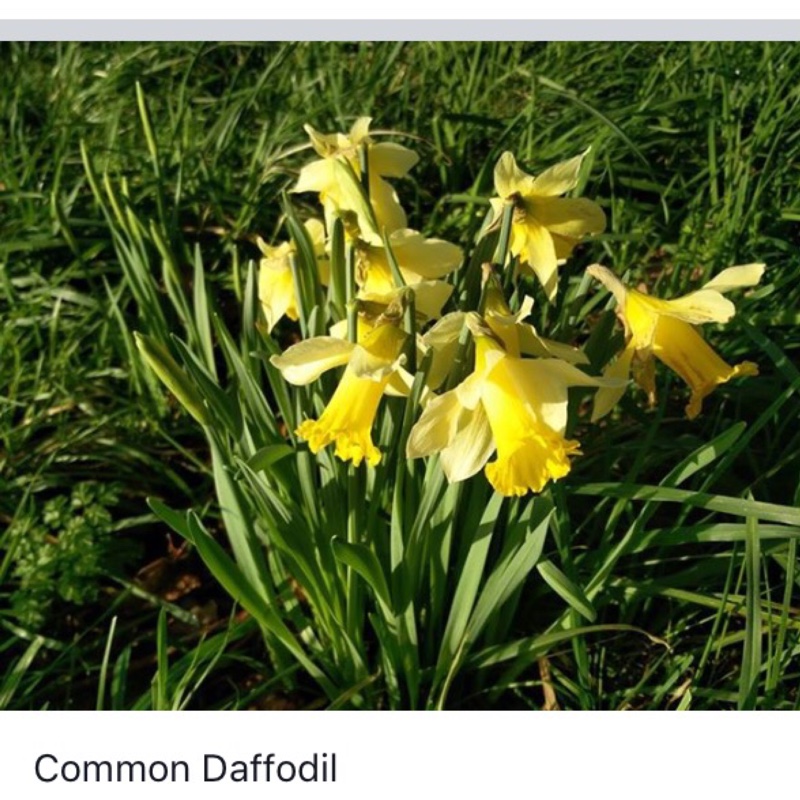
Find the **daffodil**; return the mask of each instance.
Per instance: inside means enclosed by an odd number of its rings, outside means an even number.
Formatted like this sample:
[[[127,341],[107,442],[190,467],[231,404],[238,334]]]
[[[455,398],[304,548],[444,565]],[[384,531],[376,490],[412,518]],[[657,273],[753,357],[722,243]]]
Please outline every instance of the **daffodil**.
[[[298,426],[295,434],[307,441],[312,452],[316,453],[329,444],[335,444],[335,455],[358,466],[364,460],[373,467],[381,461],[381,452],[372,442],[371,431],[382,395],[391,387],[398,393],[406,393],[411,378],[402,368],[402,351],[407,335],[391,323],[363,327],[357,344],[335,337],[315,337],[294,345],[282,354],[271,358],[272,364],[280,370],[287,381],[296,385],[306,385],[333,367],[346,366],[343,376],[329,403],[318,420],[307,419]]]
[[[390,234],[388,238],[389,245],[405,284],[412,286],[424,280],[437,280],[451,273],[462,262],[463,254],[461,248],[449,242],[438,239],[426,239],[421,233],[408,229],[401,229]],[[356,242],[356,251],[357,281],[364,292],[372,293],[388,293],[397,287],[389,264],[389,257],[383,243],[375,246],[365,242]]]
[[[581,349],[540,336],[533,325],[525,321],[533,309],[533,299],[525,296],[517,313],[512,313],[507,304],[496,276],[490,272],[490,267],[486,264],[484,276],[484,321],[490,330],[501,343],[509,355],[518,358],[527,355],[542,358],[559,358],[572,364],[587,364],[589,360]],[[422,351],[434,350],[427,383],[434,390],[443,384],[455,360],[459,336],[467,320],[468,314],[464,312],[452,312],[441,319],[421,337]]]
[[[384,179],[404,177],[419,159],[416,153],[396,143],[386,142],[375,143],[369,133],[370,117],[357,118],[348,135],[339,133],[321,134],[309,125],[304,126],[313,147],[320,159],[303,166],[293,192],[317,192],[327,211],[352,212],[356,214],[362,238],[379,245],[383,230],[390,232],[407,227],[407,219],[393,187]],[[361,176],[359,156],[362,145],[367,147],[369,179],[369,206],[358,182]]]
[[[296,253],[296,245],[291,241],[275,246],[267,245],[259,236],[257,243],[263,256],[259,263],[259,298],[266,320],[269,333],[284,315],[296,321],[298,317],[298,306],[292,271],[291,262]],[[313,244],[321,284],[327,285],[329,278],[329,263],[325,250],[325,236],[323,223],[315,218],[305,222],[305,226]]]
[[[586,198],[564,198],[560,196],[576,187],[584,154],[553,166],[535,177],[519,169],[513,153],[504,152],[494,170],[495,189],[500,198],[491,199],[495,220],[499,221],[505,206],[510,203],[514,205],[510,244],[510,252],[535,273],[550,300],[554,300],[558,281],[557,268],[571,253],[576,245],[587,235],[601,233],[605,228],[605,214],[597,204]]]
[[[687,418],[693,419],[700,413],[703,400],[719,385],[739,376],[750,376],[758,374],[757,364],[746,361],[732,367],[720,357],[703,338],[695,326],[711,322],[725,323],[735,315],[735,306],[722,294],[731,290],[757,285],[765,269],[764,264],[749,264],[727,268],[696,292],[670,300],[663,300],[624,286],[611,271],[600,265],[593,265],[586,271],[613,293],[626,335],[626,348],[605,372],[609,376],[626,377],[632,372],[636,381],[647,393],[652,404],[655,400],[655,384],[654,357],[666,364],[688,384],[692,394],[686,409]],[[625,389],[603,389],[596,395],[593,419],[599,419],[610,411],[622,395]]]
[[[565,438],[569,386],[615,385],[619,382],[587,376],[572,364],[557,358],[524,359],[509,354],[499,340],[477,315],[472,313],[465,318],[475,340],[475,368],[473,373],[454,389],[430,400],[410,434],[407,446],[407,456],[412,459],[438,453],[443,469],[449,482],[465,480],[484,468],[487,478],[496,491],[507,496],[520,496],[530,492],[540,492],[549,481],[563,478],[570,470],[570,458],[579,453],[579,442]],[[495,450],[498,458],[488,462]]]

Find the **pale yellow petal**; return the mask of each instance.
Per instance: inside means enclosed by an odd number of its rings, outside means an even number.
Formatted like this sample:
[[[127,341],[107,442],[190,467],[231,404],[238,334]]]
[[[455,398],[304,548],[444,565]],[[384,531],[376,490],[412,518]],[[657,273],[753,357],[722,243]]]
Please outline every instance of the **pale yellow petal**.
[[[385,229],[388,233],[407,227],[407,217],[399,202],[398,196],[392,186],[376,174],[370,174],[370,198],[380,231]],[[378,231],[373,236],[369,225],[366,232],[371,234],[363,237],[372,244],[381,244],[382,240]],[[359,225],[363,224],[360,214],[359,216]]]
[[[522,354],[536,356],[542,358],[559,358],[570,363],[579,364],[589,364],[589,359],[581,349],[539,336],[534,327],[528,324],[519,324],[518,329],[520,349]]]
[[[704,285],[703,289],[712,289],[723,293],[736,289],[754,286],[759,283],[765,270],[765,264],[761,263],[746,264],[725,269]]]
[[[495,189],[500,198],[507,199],[517,194],[525,196],[530,193],[534,182],[532,177],[520,169],[513,154],[507,151],[502,154],[495,167],[494,174]]]
[[[418,421],[412,428],[407,442],[406,455],[410,459],[428,456],[439,452],[449,445],[457,432],[459,420],[463,408],[460,403],[455,391],[449,391],[430,400],[425,407]]]
[[[525,261],[535,273],[543,287],[548,298],[552,302],[556,295],[558,280],[557,266],[558,262],[552,237],[545,227],[534,220],[528,218],[523,226],[524,240],[524,246],[520,254],[521,260]]]
[[[457,350],[459,337],[464,325],[466,315],[462,312],[454,312],[444,316],[427,332],[421,338],[422,345],[424,350],[433,349],[432,362],[428,373],[427,384],[430,388],[435,389],[439,388],[449,375]]]
[[[324,253],[325,239],[325,226],[323,222],[316,218],[310,218],[303,223],[316,250],[321,248]]]
[[[496,449],[488,418],[481,404],[470,410],[464,409],[459,420],[459,427],[449,446],[440,452],[440,462],[448,482],[452,483],[466,480],[479,472],[486,464]]]
[[[266,321],[269,333],[284,315],[296,320],[298,316],[293,278],[291,270],[288,266],[284,268],[276,266],[276,262],[263,259],[259,271],[259,298]]]
[[[358,299],[371,303],[387,306],[394,301],[398,300],[409,288],[413,290],[416,311],[417,315],[429,320],[439,319],[442,308],[451,295],[454,287],[444,281],[421,281],[408,287],[393,288],[389,291],[370,291],[371,284],[369,280],[358,294]]]
[[[599,264],[594,264],[586,268],[586,271],[589,275],[597,280],[608,290],[614,295],[620,310],[624,308],[627,295],[627,289],[611,270]]]
[[[461,248],[449,242],[438,239],[427,239],[417,232],[404,229],[393,232],[390,238],[390,244],[401,271],[407,283],[414,283],[422,279],[434,280],[443,277],[451,272],[462,262],[463,254]]]
[[[535,197],[530,200],[530,213],[551,232],[561,236],[579,240],[588,235],[602,233],[606,226],[606,217],[601,207],[587,198]]]
[[[356,147],[369,137],[369,129],[372,119],[371,117],[360,117],[355,120],[352,126],[348,137],[352,146]]]
[[[712,289],[705,288],[700,290],[672,300],[662,301],[659,305],[660,313],[676,318],[695,325],[711,322],[724,323],[730,320],[735,314],[735,308],[734,304],[717,291]]]
[[[587,375],[573,365],[557,359],[538,359],[528,360],[506,359],[505,366],[506,374],[514,381],[519,397],[526,398],[534,416],[554,431],[563,434],[565,430],[567,421],[568,389],[572,386],[623,388],[627,385],[625,381],[612,377],[599,378]]]
[[[626,391],[631,370],[631,364],[635,351],[632,347],[628,347],[610,364],[606,367],[603,373],[604,377],[623,381],[622,385],[615,387],[601,388],[595,393],[591,421],[595,422],[605,416],[614,408]]]
[[[557,164],[545,170],[535,178],[532,188],[535,195],[544,196],[554,196],[561,195],[572,189],[577,185],[582,162],[588,150],[582,154],[566,161]]]
[[[301,170],[296,183],[290,191],[295,193],[310,192],[327,193],[335,183],[334,165],[335,161],[328,159],[322,159],[307,164]]]
[[[332,337],[317,337],[296,343],[280,355],[272,356],[270,360],[273,366],[280,370],[285,380],[296,385],[306,385],[320,376],[325,371],[348,363],[355,346],[348,341]]]
[[[369,160],[370,170],[382,177],[397,178],[403,177],[419,162],[419,156],[413,151],[398,144],[386,142],[371,145],[369,152]]]

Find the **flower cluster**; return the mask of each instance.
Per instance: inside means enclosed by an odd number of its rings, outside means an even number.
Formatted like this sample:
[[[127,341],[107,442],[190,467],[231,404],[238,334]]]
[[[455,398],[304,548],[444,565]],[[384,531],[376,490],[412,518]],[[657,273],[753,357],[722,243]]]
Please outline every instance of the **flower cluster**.
[[[359,118],[348,133],[323,134],[305,126],[317,158],[303,167],[292,192],[317,194],[325,219],[305,222],[320,286],[347,285],[347,312],[328,313],[329,335],[302,340],[271,360],[288,383],[308,385],[327,370],[344,366],[339,384],[319,418],[303,420],[294,432],[315,454],[330,444],[339,459],[376,466],[384,456],[371,437],[383,395],[410,396],[418,364],[425,364],[416,393],[421,409],[404,446],[408,459],[437,455],[449,482],[464,481],[482,470],[496,491],[509,497],[538,491],[569,473],[572,459],[581,452],[578,440],[567,437],[568,389],[576,385],[596,389],[592,422],[608,414],[626,390],[630,376],[655,400],[654,356],[676,372],[692,390],[686,414],[693,419],[714,387],[735,377],[758,373],[750,361],[731,367],[701,337],[696,325],[730,320],[735,308],[721,293],[758,283],[764,265],[754,264],[727,269],[695,293],[667,301],[624,286],[608,268],[596,264],[586,271],[613,294],[625,332],[625,347],[600,376],[587,373],[589,360],[579,348],[542,337],[528,320],[534,301],[523,293],[527,273],[535,276],[547,301],[556,299],[560,270],[580,242],[605,230],[606,217],[599,205],[586,197],[564,197],[577,187],[586,152],[533,175],[522,170],[511,152],[502,153],[493,172],[496,192],[483,236],[499,235],[495,263],[482,265],[481,295],[478,304],[442,315],[456,285],[463,288],[464,253],[457,245],[410,230],[392,180],[406,177],[418,160],[416,153],[398,144],[375,140],[368,118]],[[296,320],[300,311],[295,266],[296,246],[288,241],[273,248],[259,241],[262,254],[258,292],[269,332],[283,316]],[[334,253],[333,228],[338,224],[344,252]]]

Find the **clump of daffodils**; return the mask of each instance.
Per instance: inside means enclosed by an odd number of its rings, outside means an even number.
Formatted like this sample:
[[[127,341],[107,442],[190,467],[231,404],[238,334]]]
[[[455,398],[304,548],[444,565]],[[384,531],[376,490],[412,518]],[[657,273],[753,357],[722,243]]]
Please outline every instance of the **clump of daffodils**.
[[[728,322],[735,310],[722,293],[758,283],[765,267],[759,264],[728,268],[696,292],[667,301],[625,286],[608,267],[593,265],[587,273],[612,292],[625,333],[625,347],[600,374],[590,372],[588,358],[575,343],[544,338],[529,320],[535,305],[525,291],[539,289],[547,303],[556,300],[560,272],[580,244],[604,232],[607,218],[594,199],[571,196],[579,182],[586,152],[533,174],[523,171],[512,152],[504,152],[496,162],[490,215],[483,236],[498,236],[494,264],[473,264],[458,245],[411,230],[396,188],[420,159],[412,150],[370,132],[370,118],[359,118],[348,132],[324,134],[305,126],[316,158],[301,168],[293,193],[316,195],[325,222],[310,218],[304,225],[314,256],[314,283],[328,291],[328,306],[318,310],[329,329],[292,345],[270,360],[290,385],[312,385],[328,370],[337,370],[338,384],[323,406],[297,423],[293,435],[316,455],[329,446],[339,460],[376,467],[385,459],[387,444],[399,459],[437,458],[449,483],[469,480],[482,471],[495,491],[508,497],[540,492],[551,482],[565,478],[581,453],[580,441],[568,430],[570,387],[596,389],[591,423],[611,412],[633,378],[654,402],[656,358],[687,382],[691,395],[685,413],[692,420],[715,387],[736,377],[758,374],[754,363],[727,364],[698,333],[700,324]],[[302,305],[293,242],[270,246],[260,241],[259,295],[269,333],[283,316],[296,321]],[[413,421],[398,449],[391,440],[381,443],[378,422],[381,405],[414,402]],[[481,269],[479,297],[473,297],[465,288],[470,269]]]

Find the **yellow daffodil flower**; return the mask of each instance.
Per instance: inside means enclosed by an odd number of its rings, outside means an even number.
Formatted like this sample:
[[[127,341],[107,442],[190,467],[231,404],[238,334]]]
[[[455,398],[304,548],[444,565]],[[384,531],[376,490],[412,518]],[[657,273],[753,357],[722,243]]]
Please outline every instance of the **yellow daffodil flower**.
[[[513,153],[505,152],[498,161],[494,173],[495,189],[499,197],[491,200],[496,223],[502,215],[504,206],[511,202],[514,206],[510,244],[510,252],[534,272],[551,302],[555,297],[558,279],[557,268],[571,253],[576,245],[587,235],[601,233],[605,228],[605,214],[597,204],[586,198],[564,198],[560,196],[576,187],[584,154],[555,165],[535,177],[519,169]]]
[[[580,349],[540,336],[533,325],[522,321],[529,317],[533,307],[533,298],[524,297],[519,311],[515,314],[509,309],[496,276],[490,272],[490,266],[486,265],[484,275],[485,288],[484,321],[490,330],[501,343],[509,355],[518,358],[527,355],[542,358],[559,358],[572,364],[586,364],[590,361]],[[442,385],[449,373],[455,359],[459,336],[469,316],[464,312],[453,312],[445,316],[420,338],[422,352],[432,349],[433,355],[427,383],[429,387],[435,389]]]
[[[382,230],[390,232],[407,227],[407,219],[394,189],[384,178],[403,178],[418,161],[418,155],[407,148],[391,142],[375,143],[369,134],[370,117],[362,117],[356,120],[348,134],[321,134],[309,125],[304,126],[313,147],[320,159],[303,166],[293,192],[317,192],[327,211],[354,212],[357,216],[362,238],[374,244],[380,244]],[[368,157],[370,209],[358,184],[360,177],[359,151],[363,144],[367,146]]]
[[[443,469],[449,482],[465,480],[484,468],[487,479],[500,494],[511,496],[541,491],[549,481],[563,478],[570,471],[570,457],[579,453],[579,442],[564,437],[567,420],[568,388],[574,386],[618,385],[618,381],[590,377],[571,364],[556,358],[523,359],[509,354],[481,318],[471,312],[465,320],[475,338],[475,371],[454,389],[430,400],[410,434],[407,446],[407,456],[412,459],[438,453]],[[487,463],[496,449],[496,461]]]
[[[266,320],[269,333],[284,315],[296,321],[298,317],[298,306],[290,261],[296,252],[296,245],[291,241],[275,246],[267,245],[259,236],[257,243],[263,255],[259,263],[259,298]],[[329,281],[329,263],[325,250],[325,235],[323,223],[315,218],[304,222],[313,244],[321,283],[326,286]]]
[[[735,315],[735,306],[722,294],[735,289],[753,286],[760,281],[765,268],[763,264],[752,264],[732,267],[724,270],[700,289],[687,295],[671,300],[663,300],[624,286],[610,270],[596,263],[586,270],[614,294],[626,335],[626,348],[605,372],[607,376],[626,377],[632,372],[635,380],[648,394],[651,404],[655,402],[654,357],[666,364],[688,384],[692,393],[686,409],[687,418],[694,419],[700,413],[703,401],[717,386],[737,377],[758,374],[757,364],[746,361],[734,366],[727,364],[706,342],[694,326],[711,322],[725,323]],[[596,394],[593,420],[597,420],[609,412],[624,393],[624,389],[604,389]]]
[[[336,337],[317,337],[303,341],[291,347],[281,355],[271,357],[271,363],[282,372],[284,379],[296,385],[306,385],[330,368],[346,365],[343,377],[319,420],[304,420],[297,429],[295,434],[307,441],[312,452],[316,453],[329,444],[335,444],[335,456],[358,465],[364,460],[373,467],[381,461],[381,451],[372,443],[371,430],[382,395],[391,387],[398,393],[406,393],[412,379],[402,368],[403,358],[401,354],[407,335],[391,323],[362,327],[358,345]]]
[[[440,239],[427,239],[420,233],[407,229],[392,232],[388,238],[390,246],[400,272],[406,284],[412,286],[424,280],[435,280],[446,276],[458,267],[463,258],[463,252],[460,247]],[[382,294],[390,292],[397,288],[389,265],[388,255],[383,244],[374,245],[361,241],[356,243],[356,251],[357,281],[364,292]]]

